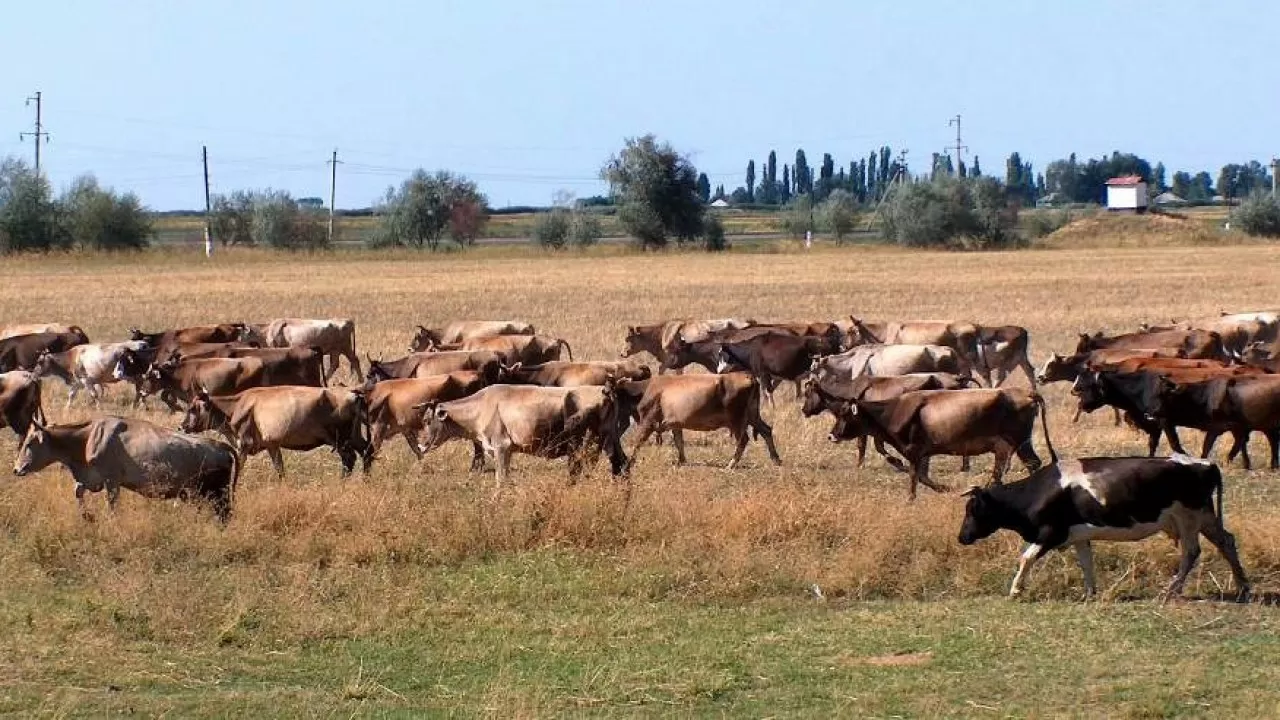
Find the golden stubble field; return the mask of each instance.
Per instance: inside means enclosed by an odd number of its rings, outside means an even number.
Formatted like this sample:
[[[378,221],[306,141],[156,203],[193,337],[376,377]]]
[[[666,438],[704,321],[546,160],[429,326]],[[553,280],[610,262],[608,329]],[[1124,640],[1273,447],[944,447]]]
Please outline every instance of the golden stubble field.
[[[938,609],[1005,592],[1019,543],[1005,535],[965,549],[954,541],[963,512],[959,496],[929,493],[907,504],[905,480],[873,455],[856,470],[851,447],[828,444],[829,418],[804,420],[788,389],[767,409],[785,465],[775,469],[755,442],[738,472],[721,469],[732,453],[727,433],[690,437],[691,466],[676,470],[670,445],[642,449],[629,504],[602,462],[582,484],[568,487],[563,463],[516,456],[514,488],[494,498],[492,476],[468,476],[469,447],[447,446],[418,467],[399,439],[389,442],[370,476],[340,480],[338,459],[324,450],[285,456],[289,479],[277,482],[264,455],[248,460],[230,526],[221,530],[205,511],[126,495],[119,513],[85,524],[76,512],[69,475],[60,469],[0,482],[0,634],[2,707],[48,711],[111,707],[110,696],[75,689],[104,669],[142,687],[170,682],[198,698],[217,689],[216,658],[186,666],[190,658],[227,652],[270,665],[273,652],[292,657],[314,643],[406,637],[504,606],[514,628],[534,602],[539,610],[634,602],[650,608],[809,603],[814,584],[834,603],[926,601]],[[403,355],[414,325],[458,318],[523,319],[570,341],[577,359],[617,357],[626,325],[676,317],[746,316],[766,320],[838,318],[955,319],[1027,326],[1037,366],[1052,351],[1069,351],[1077,332],[1280,305],[1280,258],[1267,246],[951,254],[869,249],[767,254],[551,255],[513,250],[446,256],[359,253],[305,256],[228,251],[210,262],[192,253],[6,259],[0,274],[0,320],[80,323],[94,340],[122,339],[130,326],[154,329],[217,321],[259,321],[278,316],[354,317],[361,355]],[[1280,474],[1231,468],[1225,513],[1259,593],[1280,592]],[[1098,548],[1099,587],[1107,600],[1154,597],[1175,567],[1176,552],[1165,540]],[[1062,456],[1140,453],[1140,437],[1099,413],[1075,425],[1066,387],[1047,389],[1054,442]],[[541,714],[570,707],[556,689],[532,690],[507,672],[505,647],[494,676],[472,693],[422,692],[440,707],[476,702],[490,715]],[[1040,564],[1029,590],[1038,602],[1073,601],[1082,584],[1072,556],[1063,552]],[[343,701],[377,695],[395,706],[405,695],[363,676],[363,664],[344,669]],[[1187,594],[1214,597],[1230,575],[1208,547]],[[987,480],[989,456],[963,476],[954,458],[934,461],[933,477],[958,488]],[[47,380],[44,403],[53,421],[88,417],[84,405],[65,409],[65,387]],[[17,441],[7,430],[0,440],[0,465],[12,463]],[[178,416],[148,412],[151,420],[176,426]],[[305,697],[315,711],[334,697]],[[1267,456],[1260,438],[1252,446],[1255,459]],[[465,652],[440,639],[439,653]],[[116,399],[105,410],[128,412]]]

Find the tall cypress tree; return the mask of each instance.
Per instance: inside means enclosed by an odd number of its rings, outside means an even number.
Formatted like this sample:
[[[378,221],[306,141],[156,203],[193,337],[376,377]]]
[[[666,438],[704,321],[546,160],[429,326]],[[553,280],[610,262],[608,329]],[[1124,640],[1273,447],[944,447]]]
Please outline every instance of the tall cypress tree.
[[[796,194],[806,194],[811,192],[811,176],[807,162],[807,158],[803,149],[797,149],[793,171],[793,182]]]
[[[789,202],[791,195],[791,179],[789,166],[784,164],[781,184],[779,188],[780,202],[785,205]]]
[[[755,181],[756,177],[755,164],[754,160],[749,160],[746,173],[746,183],[745,187],[747,198],[749,202],[754,202],[755,192]]]

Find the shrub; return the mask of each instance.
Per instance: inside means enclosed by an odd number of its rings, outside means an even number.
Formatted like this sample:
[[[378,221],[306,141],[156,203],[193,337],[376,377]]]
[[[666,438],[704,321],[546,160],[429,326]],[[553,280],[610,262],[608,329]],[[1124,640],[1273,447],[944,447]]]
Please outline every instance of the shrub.
[[[569,229],[569,239],[572,244],[578,247],[586,247],[596,244],[599,240],[603,233],[601,223],[597,215],[580,209],[572,213]]]
[[[687,158],[679,154],[668,144],[658,142],[653,135],[627,140],[622,151],[608,161],[600,175],[609,183],[616,203],[619,207],[618,218],[624,229],[645,248],[664,248],[672,236],[680,243],[698,238],[702,230],[704,208],[698,194],[696,169]]]
[[[410,246],[437,249],[441,238],[446,234],[460,246],[471,244],[481,233],[487,220],[486,200],[471,180],[443,171],[430,174],[419,168],[398,189],[390,188],[376,212],[380,219],[379,229],[369,244],[380,246]]]
[[[814,229],[813,217],[814,213],[811,195],[803,194],[797,196],[787,205],[782,214],[781,225],[784,232],[792,238],[803,238],[807,232]]]
[[[140,249],[147,246],[153,233],[150,217],[135,194],[118,195],[110,189],[102,189],[92,175],[86,175],[76,179],[61,200],[63,221],[68,238],[76,246],[84,249],[105,250]]]
[[[569,238],[571,221],[569,211],[561,208],[557,208],[540,214],[536,217],[532,232],[533,239],[541,246],[548,249],[562,249],[566,244]]]
[[[710,252],[715,252],[727,250],[729,246],[727,241],[724,227],[720,218],[713,214],[708,214],[704,219],[702,236],[704,249]]]
[[[1071,213],[1067,210],[1043,210],[1029,213],[1024,220],[1024,228],[1029,239],[1037,239],[1048,235],[1069,224],[1072,220]]]
[[[858,207],[856,199],[852,194],[842,189],[838,189],[833,191],[821,205],[819,209],[819,216],[826,231],[831,233],[837,242],[842,242],[846,236],[854,230],[857,222]]]
[[[46,179],[37,175],[21,160],[6,158],[0,165],[0,252],[13,252],[34,250],[41,251],[69,246],[70,239],[62,222],[60,205],[53,200],[51,189]]]
[[[1014,230],[1017,220],[1017,208],[1008,203],[1000,183],[989,177],[962,179],[943,177],[935,181],[907,184],[896,190],[884,209],[884,230],[886,238],[900,245],[911,247],[948,247],[958,249],[986,249],[1014,247],[1022,244],[1022,239]]]
[[[1273,238],[1280,237],[1280,201],[1270,194],[1255,193],[1241,203],[1234,213],[1233,220],[1244,232],[1250,235]]]

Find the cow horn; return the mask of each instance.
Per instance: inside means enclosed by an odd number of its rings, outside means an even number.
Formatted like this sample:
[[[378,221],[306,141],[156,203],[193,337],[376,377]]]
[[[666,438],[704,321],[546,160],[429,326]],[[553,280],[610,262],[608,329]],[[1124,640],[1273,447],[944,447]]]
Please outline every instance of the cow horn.
[[[975,496],[982,492],[982,487],[978,485],[971,485],[970,488],[965,491],[961,495],[962,497]]]

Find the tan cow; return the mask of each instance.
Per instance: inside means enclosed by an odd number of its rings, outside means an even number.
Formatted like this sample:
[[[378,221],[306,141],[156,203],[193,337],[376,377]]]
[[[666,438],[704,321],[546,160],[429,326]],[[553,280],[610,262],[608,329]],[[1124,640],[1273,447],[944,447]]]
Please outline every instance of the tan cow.
[[[428,453],[447,441],[460,438],[479,443],[485,453],[494,459],[498,489],[507,482],[512,454],[519,453],[550,459],[566,457],[570,479],[576,479],[587,461],[594,462],[602,449],[608,449],[613,475],[621,474],[627,465],[616,428],[618,412],[612,385],[564,388],[512,385],[493,385],[463,399],[443,403],[429,402],[422,406],[425,423],[421,450]]]
[[[653,373],[648,366],[627,360],[623,361],[594,361],[588,362],[554,361],[528,366],[518,363],[503,368],[503,381],[510,384],[523,384],[555,387],[604,386],[611,380],[617,381],[624,380],[639,381],[648,379]]]
[[[754,320],[735,318],[723,318],[713,320],[699,321],[684,319],[671,320],[653,325],[628,326],[625,341],[625,347],[620,356],[624,358],[643,352],[649,352],[661,363],[666,363],[668,359],[667,349],[679,338],[691,343],[707,339],[712,334],[733,329],[747,329],[755,324]]]
[[[318,348],[329,358],[329,366],[325,369],[323,382],[327,383],[337,370],[341,358],[346,358],[358,381],[363,382],[364,377],[359,359],[356,353],[355,324],[353,320],[346,318],[314,319],[296,318],[281,318],[272,321],[264,326],[253,324],[247,326],[239,339],[243,341],[258,341],[269,347],[280,348]]]
[[[977,329],[975,371],[989,387],[1000,387],[1015,369],[1021,369],[1025,374],[1032,389],[1036,387],[1035,369],[1029,358],[1029,333],[1024,327],[1013,325],[994,327],[981,326]],[[993,370],[995,374],[994,383],[992,377]]]
[[[619,392],[634,398],[638,395],[638,428],[629,466],[634,463],[639,447],[655,432],[671,431],[679,465],[686,462],[683,430],[706,431],[728,429],[737,444],[734,455],[727,467],[732,470],[739,464],[749,439],[749,432],[764,439],[771,460],[776,464],[782,464],[774,442],[771,426],[764,421],[760,413],[761,386],[749,373],[734,372],[721,375],[704,375],[658,376],[639,383],[619,382]]]
[[[322,386],[316,372],[316,358],[310,357],[304,359],[287,357],[281,360],[266,360],[258,358],[201,358],[189,360],[172,359],[152,366],[143,377],[141,385],[142,398],[157,394],[171,411],[178,411],[178,402],[189,404],[199,391],[217,395],[230,395],[253,387],[282,386]]]
[[[386,361],[367,358],[370,366],[369,382],[380,382],[391,379],[419,378],[467,370],[478,371],[495,381],[501,369],[501,358],[495,353],[488,351],[446,351],[444,352],[416,352],[395,360]]]
[[[20,439],[25,436],[33,420],[39,419],[43,422],[44,417],[41,405],[41,385],[38,377],[27,371],[13,371],[6,373],[0,373],[0,422],[14,431]]]
[[[31,324],[13,324],[0,328],[0,340],[23,335],[46,333],[69,334],[85,334],[79,326],[56,323],[33,323]]]
[[[935,345],[862,345],[838,355],[829,356],[815,362],[812,371],[815,375],[831,374],[852,379],[860,375],[882,376],[903,375],[913,373],[943,372],[971,376],[970,367],[954,348]]]
[[[14,473],[20,476],[41,470],[56,462],[67,466],[76,482],[75,495],[81,511],[85,515],[85,493],[106,490],[108,503],[113,510],[117,504],[120,489],[125,488],[149,498],[199,499],[209,502],[218,518],[224,523],[228,520],[240,469],[239,457],[231,447],[219,441],[178,432],[135,418],[105,416],[87,422],[46,426],[35,420],[25,435],[14,465]]]
[[[187,432],[215,431],[221,433],[246,457],[264,452],[268,454],[279,478],[284,476],[282,449],[306,451],[325,446],[331,447],[341,458],[343,477],[352,473],[357,458],[361,458],[366,472],[372,460],[367,437],[367,401],[363,390],[284,386],[252,388],[233,395],[216,396],[203,392],[197,394],[182,421],[181,428]]]
[[[467,320],[451,322],[440,328],[431,329],[418,324],[408,352],[420,352],[434,346],[457,343],[480,338],[510,335],[535,335],[535,329],[531,324],[521,321],[484,321]]]
[[[973,365],[978,361],[978,327],[972,323],[944,321],[878,322],[868,323],[850,315],[852,327],[846,339],[846,349],[867,344],[935,345],[953,348],[966,363]]]
[[[117,343],[94,343],[79,345],[58,353],[45,353],[38,360],[34,371],[39,377],[50,376],[57,377],[70,387],[66,405],[70,406],[80,389],[85,389],[95,406],[99,406],[103,386],[116,383],[125,378],[115,376],[115,370],[127,352],[143,352],[147,345],[141,341],[128,341]]]
[[[573,352],[568,342],[562,339],[540,335],[505,335],[465,340],[459,343],[435,345],[428,349],[432,351],[486,351],[495,352],[505,363],[515,363],[536,364],[561,360],[561,350],[565,351],[571,361]]]
[[[393,379],[377,383],[368,392],[371,456],[376,458],[387,438],[396,434],[402,435],[417,459],[421,461],[423,456],[419,448],[417,435],[425,427],[420,406],[430,401],[445,402],[460,399],[476,393],[490,383],[483,373],[475,371],[458,371],[447,374],[405,379]],[[475,458],[482,466],[483,456],[477,445]]]

